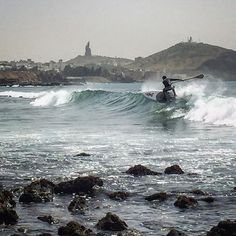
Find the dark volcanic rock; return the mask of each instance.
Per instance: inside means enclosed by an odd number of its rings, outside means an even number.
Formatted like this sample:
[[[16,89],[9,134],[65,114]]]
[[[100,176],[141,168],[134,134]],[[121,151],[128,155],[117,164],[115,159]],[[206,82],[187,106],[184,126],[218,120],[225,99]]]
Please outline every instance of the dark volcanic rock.
[[[197,200],[191,197],[183,196],[179,196],[175,203],[173,204],[177,207],[181,208],[196,207],[198,203]]]
[[[209,194],[199,189],[195,189],[190,192],[197,195],[204,195],[204,196]]]
[[[134,165],[136,166],[130,168],[125,172],[128,174],[130,174],[136,176],[152,175],[158,175],[162,174],[151,170],[144,166],[140,165]]]
[[[129,193],[125,192],[118,191],[118,192],[109,193],[108,195],[110,199],[111,199],[119,201],[120,200],[124,200],[128,198],[129,197]]]
[[[79,156],[77,157],[81,156],[83,157],[92,156],[90,154],[83,152],[75,155],[76,157]]]
[[[173,229],[165,236],[188,236],[182,232],[179,231],[175,229]]]
[[[1,191],[0,189],[0,204],[4,205],[5,207],[6,205],[11,208],[12,208],[16,206],[16,202],[13,199],[13,195],[10,191],[2,189]]]
[[[215,201],[216,200],[212,197],[206,197],[204,198],[200,198],[199,201],[204,201],[208,203],[211,203]]]
[[[46,222],[50,224],[54,224],[58,222],[50,215],[46,215],[44,216],[40,216],[36,218],[40,220],[42,220],[40,221]]]
[[[28,203],[34,202],[35,203],[46,202],[53,201],[53,193],[54,185],[52,182],[45,179],[41,179],[33,182],[29,185],[24,188],[24,193],[20,196],[19,201],[19,202]]]
[[[18,219],[18,216],[15,210],[11,209],[7,207],[5,207],[1,205],[0,206],[0,225],[3,224],[9,225],[13,225],[17,223]]]
[[[111,213],[112,212],[108,212],[105,217],[98,221],[98,223],[96,225],[97,228],[101,230],[116,231],[122,231],[128,228],[127,224],[123,221],[116,215]]]
[[[96,235],[92,230],[88,229],[82,225],[77,222],[73,221],[71,221],[65,226],[60,227],[58,230],[58,235],[71,236],[96,236]]]
[[[167,193],[163,192],[159,192],[161,193],[156,193],[146,197],[145,196],[145,200],[152,201],[157,200],[162,201],[166,200],[169,196],[168,197]]]
[[[73,180],[59,183],[55,186],[54,191],[56,193],[69,193],[67,194],[75,193],[79,194],[80,193],[91,194],[94,192],[93,189],[94,185],[101,186],[103,185],[103,181],[98,177],[90,176],[86,176],[84,177],[79,177]]]
[[[16,212],[13,208],[14,208],[16,204],[14,200],[13,201],[13,196],[11,192],[3,189],[1,190],[0,191],[0,225],[2,224],[11,225],[16,224],[18,220],[18,216]]]
[[[184,174],[184,172],[180,167],[179,165],[172,165],[174,166],[167,167],[164,172],[166,174]]]
[[[86,208],[86,200],[85,198],[80,196],[76,196],[71,202],[68,207],[68,210],[71,212],[77,212],[84,213],[84,209]]]
[[[222,221],[218,223],[218,225],[213,227],[208,233],[207,231],[207,236],[236,236],[236,220],[225,220],[227,221]]]

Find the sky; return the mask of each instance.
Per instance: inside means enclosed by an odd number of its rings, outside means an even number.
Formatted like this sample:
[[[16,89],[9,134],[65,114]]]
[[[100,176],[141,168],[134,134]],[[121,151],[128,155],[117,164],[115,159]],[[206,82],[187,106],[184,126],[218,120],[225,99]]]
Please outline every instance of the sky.
[[[133,59],[140,56],[145,57],[169,47],[182,41],[187,41],[188,37],[192,36],[194,41],[207,43],[231,49],[236,50],[236,0],[39,0],[0,0],[0,60],[13,60],[26,59],[30,58],[36,61],[45,62],[51,60],[59,61],[59,59],[68,60],[78,55],[83,55],[86,43],[90,41],[91,50],[93,55],[97,55],[128,58]]]

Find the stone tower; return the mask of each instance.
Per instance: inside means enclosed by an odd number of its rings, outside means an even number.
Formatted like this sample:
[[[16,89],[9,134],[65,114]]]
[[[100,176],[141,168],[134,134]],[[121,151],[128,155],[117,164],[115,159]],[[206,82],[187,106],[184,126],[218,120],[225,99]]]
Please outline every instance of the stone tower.
[[[90,46],[90,42],[88,42],[85,48],[85,56],[91,56],[92,55],[91,52]]]

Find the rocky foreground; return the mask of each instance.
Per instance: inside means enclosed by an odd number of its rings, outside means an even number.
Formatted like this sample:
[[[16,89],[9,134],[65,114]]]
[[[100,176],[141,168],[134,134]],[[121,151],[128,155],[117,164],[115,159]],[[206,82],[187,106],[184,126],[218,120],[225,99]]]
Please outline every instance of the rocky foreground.
[[[56,183],[46,179],[42,179],[34,181],[21,189],[7,189],[1,186],[0,191],[0,225],[7,227],[11,224],[19,233],[10,235],[13,236],[22,235],[27,235],[27,230],[22,228],[17,228],[17,224],[19,220],[16,207],[16,200],[23,204],[30,204],[33,208],[34,204],[52,202],[55,195],[61,196],[69,194],[74,196],[72,201],[68,203],[67,210],[73,214],[83,214],[87,209],[90,199],[95,197],[102,192],[107,198],[121,202],[132,196],[129,193],[124,191],[112,192],[102,188],[105,180],[95,176],[82,176],[74,179],[62,182]],[[127,223],[117,215],[111,212],[107,212],[105,216],[98,220],[93,229],[85,228],[86,222],[69,221],[66,225],[60,225],[60,219],[55,219],[52,215],[35,216],[40,221],[45,222],[45,224],[54,224],[58,225],[58,229],[57,234],[66,236],[95,236],[106,235],[129,236],[140,236],[144,234],[129,227]],[[145,197],[146,202],[159,201],[157,202],[173,201],[174,207],[182,209],[193,209],[199,207],[203,201],[209,204],[217,200],[210,194],[198,189],[193,189],[186,195],[174,193],[159,192]],[[136,165],[128,169],[124,174],[133,175],[134,178],[146,175],[182,175],[186,173],[179,166],[175,165],[168,167],[161,173],[151,170],[144,166],[140,165]],[[209,231],[204,234],[207,236],[236,236],[236,219],[225,219],[212,228],[209,227]],[[168,236],[186,236],[187,234],[176,229],[170,229]],[[42,232],[39,236],[50,236],[51,234],[47,232]]]

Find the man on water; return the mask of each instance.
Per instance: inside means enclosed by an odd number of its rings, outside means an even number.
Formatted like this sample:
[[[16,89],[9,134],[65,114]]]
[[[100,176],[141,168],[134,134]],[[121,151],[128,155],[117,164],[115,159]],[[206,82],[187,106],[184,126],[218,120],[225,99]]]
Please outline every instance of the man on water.
[[[167,95],[166,97],[168,91],[172,90],[175,97],[176,95],[176,94],[174,86],[172,86],[171,80],[173,79],[169,79],[165,76],[162,77],[163,81],[162,82],[164,85],[165,86],[163,90],[164,98],[167,99]]]

